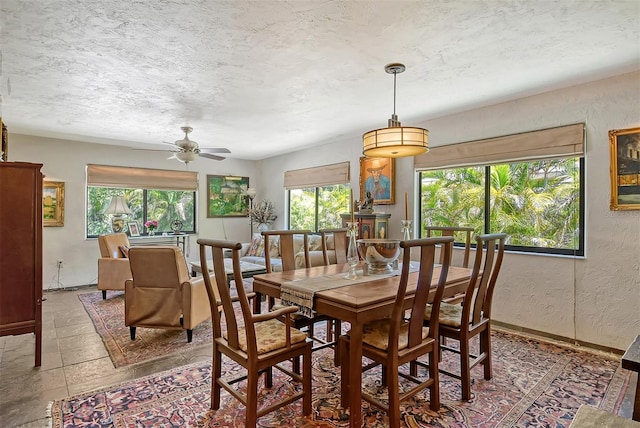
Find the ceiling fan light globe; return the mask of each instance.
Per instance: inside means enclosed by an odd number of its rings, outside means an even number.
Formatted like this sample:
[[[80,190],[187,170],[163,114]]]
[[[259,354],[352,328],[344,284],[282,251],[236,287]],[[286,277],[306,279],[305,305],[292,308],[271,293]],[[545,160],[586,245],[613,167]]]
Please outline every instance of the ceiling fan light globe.
[[[182,162],[187,163],[191,162],[197,159],[198,158],[198,154],[194,152],[181,152],[175,154],[176,158]]]

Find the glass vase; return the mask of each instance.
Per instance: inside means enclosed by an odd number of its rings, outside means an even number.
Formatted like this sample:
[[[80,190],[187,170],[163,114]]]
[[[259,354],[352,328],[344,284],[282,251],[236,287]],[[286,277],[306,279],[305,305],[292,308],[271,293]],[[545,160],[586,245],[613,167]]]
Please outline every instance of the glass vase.
[[[354,279],[358,278],[356,271],[356,267],[359,261],[356,238],[358,234],[358,222],[347,222],[347,234],[348,238],[347,255],[347,262],[349,266],[349,272],[345,276],[346,279]]]
[[[148,236],[153,236],[155,235],[155,231],[153,230],[149,230],[148,232]]]

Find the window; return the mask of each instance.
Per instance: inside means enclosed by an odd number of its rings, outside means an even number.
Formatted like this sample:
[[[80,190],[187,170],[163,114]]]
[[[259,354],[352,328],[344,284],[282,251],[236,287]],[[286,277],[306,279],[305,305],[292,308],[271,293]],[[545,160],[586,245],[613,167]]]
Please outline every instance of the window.
[[[350,175],[350,162],[344,162],[335,164],[289,171],[285,171],[284,184],[288,192],[289,203],[288,222],[290,229],[308,229],[314,231],[326,228],[339,228],[342,224],[340,214],[350,211],[349,207],[351,194],[349,185]]]
[[[145,222],[152,220],[158,220],[158,227],[155,233],[172,232],[171,223],[175,220],[182,221],[182,233],[195,233],[195,192],[139,189],[129,189],[94,187],[88,187],[87,228],[87,237],[93,237],[112,232],[110,215],[102,213],[108,207],[112,195],[123,195],[132,213],[126,216],[126,222],[137,221],[140,231],[144,236],[148,232],[144,226]]]
[[[433,148],[428,154],[416,157],[414,165],[420,172],[421,193],[420,204],[421,236],[426,236],[423,226],[462,226],[473,227],[476,233],[508,233],[506,249],[515,251],[584,256],[584,124],[571,125]]]
[[[94,165],[88,165],[87,170],[87,237],[95,237],[99,235],[112,232],[111,215],[103,213],[111,202],[112,196],[119,195],[123,196],[132,213],[125,215],[125,223],[136,221],[143,236],[149,232],[144,226],[145,222],[155,220],[159,223],[155,233],[172,232],[171,225],[176,219],[182,223],[182,233],[195,233],[197,174],[190,172],[171,171]]]
[[[327,228],[337,228],[342,227],[341,213],[349,212],[350,188],[348,185],[340,184],[339,185],[289,190],[289,229],[308,229],[314,231]]]

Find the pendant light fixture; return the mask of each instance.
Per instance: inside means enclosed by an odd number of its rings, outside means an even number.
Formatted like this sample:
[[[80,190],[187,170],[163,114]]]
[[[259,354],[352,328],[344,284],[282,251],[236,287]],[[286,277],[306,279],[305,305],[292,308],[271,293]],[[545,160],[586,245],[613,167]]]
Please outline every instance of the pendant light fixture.
[[[385,66],[385,71],[390,74],[394,74],[394,108],[392,116],[388,121],[388,127],[374,130],[368,132],[363,135],[363,155],[370,157],[390,157],[392,158],[414,156],[424,153],[428,151],[428,130],[422,128],[412,127],[402,127],[400,122],[397,117],[395,109],[396,95],[396,75],[405,71],[405,65],[398,63],[393,63]]]

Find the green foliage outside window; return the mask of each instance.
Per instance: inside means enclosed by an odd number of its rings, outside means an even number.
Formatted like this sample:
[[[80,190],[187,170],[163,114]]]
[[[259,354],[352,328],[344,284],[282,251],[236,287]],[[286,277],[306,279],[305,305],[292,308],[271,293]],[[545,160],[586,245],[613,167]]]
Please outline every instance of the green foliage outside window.
[[[334,185],[324,187],[301,189],[294,189],[289,191],[289,221],[290,229],[308,229],[314,231],[327,228],[339,228],[343,223],[339,214],[349,212],[350,187],[345,185]]]
[[[580,199],[580,158],[561,159],[496,165],[486,167],[473,167],[421,172],[421,196],[422,236],[426,236],[423,226],[462,226],[473,227],[476,233],[508,233],[508,245],[575,251],[581,247],[580,222],[581,218]],[[489,199],[485,200],[487,176],[489,181]],[[484,226],[488,219],[488,229]]]
[[[157,220],[159,225],[155,233],[172,232],[171,223],[175,220],[180,220],[183,224],[182,232],[195,232],[195,192],[187,191],[126,189],[99,187],[88,187],[87,224],[87,236],[91,237],[112,232],[111,225],[111,216],[103,213],[108,206],[113,195],[123,195],[133,214],[125,215],[125,222],[137,221],[143,235],[147,232],[143,226],[146,221]]]

